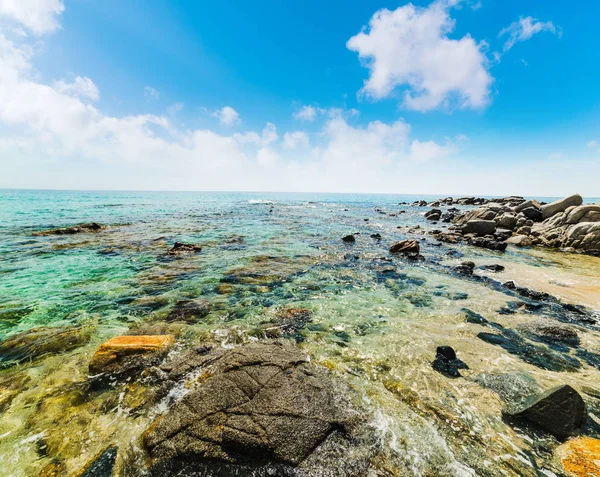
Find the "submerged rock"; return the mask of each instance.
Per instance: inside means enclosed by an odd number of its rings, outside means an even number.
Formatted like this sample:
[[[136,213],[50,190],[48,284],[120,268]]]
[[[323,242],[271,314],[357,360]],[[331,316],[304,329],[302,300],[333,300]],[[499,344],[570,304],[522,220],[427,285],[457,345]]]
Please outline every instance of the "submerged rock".
[[[532,338],[542,341],[552,343],[559,343],[571,346],[577,346],[580,342],[577,332],[571,327],[548,319],[542,319],[529,322],[519,327],[520,331]]]
[[[110,374],[119,374],[143,368],[155,363],[157,359],[163,356],[175,343],[175,338],[171,335],[139,335],[137,336],[118,336],[111,339],[100,346],[92,358],[89,364],[89,371],[91,375],[97,375],[101,373]]]
[[[36,236],[61,235],[69,235],[81,233],[99,232],[108,228],[108,226],[99,224],[95,222],[85,223],[70,227],[52,229],[35,232],[31,235]]]
[[[0,366],[13,364],[27,360],[32,360],[47,354],[53,354],[65,352],[72,350],[85,344],[90,340],[91,330],[86,328],[74,327],[69,328],[39,327],[18,334],[8,338],[0,343]]]
[[[569,477],[594,477],[600,475],[600,440],[598,439],[586,436],[581,436],[569,440],[557,448],[557,453]]]
[[[168,253],[170,255],[178,255],[190,253],[198,253],[202,251],[202,246],[195,244],[189,244],[181,242],[175,242],[173,246]]]
[[[461,369],[469,369],[467,364],[457,358],[455,351],[451,346],[438,346],[436,352],[436,357],[432,364],[433,369],[449,377],[460,377],[461,375],[459,371]]]
[[[562,440],[579,433],[587,417],[587,413],[585,403],[580,395],[570,385],[562,385],[554,388],[539,396],[527,401],[517,410],[505,412],[509,417],[530,423]]]
[[[166,415],[156,421],[144,435],[144,445],[150,454],[152,475],[186,475],[222,465],[230,466],[227,475],[255,475],[252,470],[268,463],[275,475],[291,475],[289,470],[301,464],[314,453],[319,453],[329,439],[344,439],[358,421],[351,407],[326,370],[310,364],[307,354],[295,347],[287,344],[261,342],[226,351],[205,352],[203,356],[190,358],[209,365],[197,387],[184,396]],[[172,371],[180,370],[180,365],[175,365]]]
[[[93,458],[75,477],[112,477],[118,451],[116,446],[113,445],[106,448]]]
[[[182,321],[194,323],[208,315],[210,313],[212,306],[208,300],[202,299],[196,299],[194,300],[182,300],[177,302],[172,310],[167,317],[166,321]]]
[[[392,253],[419,253],[420,249],[419,242],[416,240],[403,240],[392,245],[389,250]]]
[[[312,314],[310,310],[303,308],[285,308],[277,311],[276,315],[269,323],[265,323],[260,329],[260,332],[270,338],[275,338],[282,337],[291,338],[297,341],[303,341],[304,337],[301,332],[312,320]]]
[[[482,373],[475,378],[475,381],[483,387],[491,390],[498,394],[505,402],[508,409],[516,410],[520,405],[521,407],[526,400],[538,395],[542,390],[533,377],[523,372],[511,372],[509,373]]]

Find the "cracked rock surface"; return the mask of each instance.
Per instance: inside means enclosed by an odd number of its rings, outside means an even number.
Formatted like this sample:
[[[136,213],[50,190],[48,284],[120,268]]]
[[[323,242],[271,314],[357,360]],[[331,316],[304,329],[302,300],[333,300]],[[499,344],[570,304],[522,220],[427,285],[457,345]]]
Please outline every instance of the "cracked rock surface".
[[[201,368],[195,387],[178,402],[145,433],[144,442],[155,469],[190,468],[213,461],[232,465],[255,466],[274,463],[293,468],[299,465],[330,437],[337,439],[350,434],[352,428],[360,419],[338,388],[327,371],[311,364],[305,352],[291,344],[275,342],[259,342],[229,350],[201,348],[163,367],[170,379],[177,380],[194,369]]]

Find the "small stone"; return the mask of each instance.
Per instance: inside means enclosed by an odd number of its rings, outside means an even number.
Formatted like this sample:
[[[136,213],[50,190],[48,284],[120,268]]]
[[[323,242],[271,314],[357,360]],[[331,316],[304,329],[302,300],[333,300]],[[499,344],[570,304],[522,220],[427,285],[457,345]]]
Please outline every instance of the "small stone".
[[[343,237],[342,236],[342,241],[346,242],[347,243],[354,243],[356,240],[354,235],[352,234],[350,234]]]
[[[416,240],[403,240],[392,245],[389,250],[392,253],[419,253],[420,249],[419,242]]]
[[[179,255],[189,253],[199,253],[202,249],[201,245],[183,243],[181,242],[175,242],[175,243],[168,253],[170,255]]]
[[[431,363],[434,370],[449,377],[455,378],[456,377],[462,377],[458,369],[468,369],[468,366],[462,361],[458,359],[453,348],[449,346],[440,346],[437,347],[435,360]]]

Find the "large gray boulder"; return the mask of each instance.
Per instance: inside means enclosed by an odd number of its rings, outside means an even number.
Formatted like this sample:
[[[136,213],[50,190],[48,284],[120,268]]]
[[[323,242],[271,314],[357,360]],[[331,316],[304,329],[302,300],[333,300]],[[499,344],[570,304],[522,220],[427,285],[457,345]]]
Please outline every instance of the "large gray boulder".
[[[542,206],[541,208],[542,212],[542,216],[544,220],[551,217],[560,212],[564,212],[568,207],[574,206],[578,206],[582,205],[583,201],[582,197],[578,194],[575,194]]]
[[[164,368],[171,379],[180,379],[201,363],[200,377],[193,380],[193,389],[174,405],[168,413],[156,421],[144,435],[144,445],[151,456],[151,475],[188,475],[211,466],[225,465],[243,469],[251,469],[269,464],[282,467],[277,475],[288,475],[287,469],[296,467],[307,459],[330,438],[336,439],[336,447],[359,424],[364,422],[364,416],[349,404],[343,389],[336,384],[328,371],[311,364],[306,353],[295,346],[276,342],[257,342],[230,350],[206,351],[201,349]],[[170,474],[175,469],[181,474]]]
[[[496,228],[496,222],[493,220],[470,220],[461,228],[462,234],[474,234],[478,236],[492,235]]]

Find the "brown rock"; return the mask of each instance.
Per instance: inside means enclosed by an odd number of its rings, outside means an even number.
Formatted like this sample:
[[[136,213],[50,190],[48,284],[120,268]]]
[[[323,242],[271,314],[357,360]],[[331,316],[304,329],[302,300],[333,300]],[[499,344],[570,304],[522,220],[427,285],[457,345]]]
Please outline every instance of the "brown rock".
[[[570,477],[594,477],[600,475],[600,440],[589,437],[577,437],[566,442],[558,448],[557,453],[560,458],[565,470]]]
[[[163,354],[169,350],[175,343],[175,339],[173,335],[164,335],[152,336],[143,335],[139,336],[118,336],[111,339],[100,346],[92,358],[89,365],[89,372],[93,375],[102,373],[118,371],[120,367],[129,367],[124,364],[131,364],[130,357],[149,356],[154,356]]]
[[[514,245],[518,247],[528,247],[532,245],[533,243],[531,238],[525,235],[516,235],[506,240],[506,243]]]
[[[389,250],[392,253],[419,253],[420,249],[419,242],[416,240],[403,240],[392,245]]]
[[[61,235],[69,235],[81,233],[85,233],[96,232],[107,229],[107,226],[94,222],[90,223],[85,223],[70,227],[53,229],[35,232],[31,235],[36,236]]]
[[[199,253],[202,249],[201,245],[183,243],[181,242],[175,242],[175,243],[168,253],[170,255],[179,255],[189,253]]]

